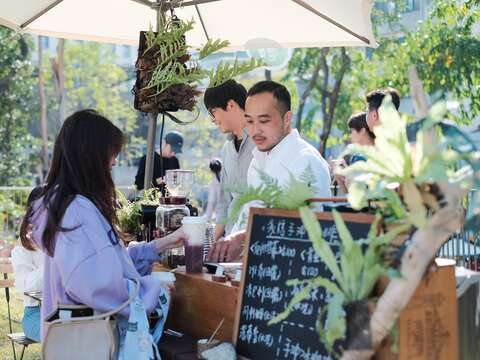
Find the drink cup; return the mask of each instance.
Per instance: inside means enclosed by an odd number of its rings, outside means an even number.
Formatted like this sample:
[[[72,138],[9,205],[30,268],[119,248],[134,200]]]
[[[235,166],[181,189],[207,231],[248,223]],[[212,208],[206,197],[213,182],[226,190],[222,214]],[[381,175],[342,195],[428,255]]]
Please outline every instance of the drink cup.
[[[186,273],[201,273],[203,270],[204,245],[206,229],[206,223],[204,218],[200,217],[191,217],[189,216],[182,219],[183,230],[188,237],[188,239],[185,243],[185,257]]]

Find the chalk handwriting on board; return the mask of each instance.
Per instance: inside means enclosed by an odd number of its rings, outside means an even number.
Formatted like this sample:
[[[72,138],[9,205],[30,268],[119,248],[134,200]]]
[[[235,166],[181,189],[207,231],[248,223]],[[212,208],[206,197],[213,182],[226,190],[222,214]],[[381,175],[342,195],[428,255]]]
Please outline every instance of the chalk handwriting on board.
[[[333,275],[329,272],[315,252],[300,218],[261,213],[254,215],[250,230],[247,262],[243,272],[242,301],[238,308],[237,347],[238,354],[249,359],[330,360],[329,354],[320,342],[315,328],[319,307],[328,303],[329,298],[324,290],[320,288],[312,289],[305,300],[295,305],[292,313],[284,322],[268,327],[267,322],[283,311],[292,297],[304,289],[305,285],[299,283],[294,286],[286,286],[287,279],[306,279],[319,276],[333,279]],[[336,226],[331,218],[321,221],[323,236],[330,244],[334,252],[338,253],[340,241]],[[369,222],[347,222],[347,226],[356,239],[367,236],[370,226]],[[269,209],[262,209],[262,211],[276,211]]]

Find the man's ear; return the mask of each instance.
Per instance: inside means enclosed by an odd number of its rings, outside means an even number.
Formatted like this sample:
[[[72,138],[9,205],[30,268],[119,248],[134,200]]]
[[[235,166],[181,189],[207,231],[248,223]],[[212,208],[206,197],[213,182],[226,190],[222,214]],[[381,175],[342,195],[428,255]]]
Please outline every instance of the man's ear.
[[[227,102],[226,111],[227,111],[235,109],[235,108],[239,106],[238,105],[234,100],[230,100]]]
[[[283,118],[284,122],[284,128],[286,129],[291,127],[291,123],[293,115],[292,111],[288,111],[284,114]]]

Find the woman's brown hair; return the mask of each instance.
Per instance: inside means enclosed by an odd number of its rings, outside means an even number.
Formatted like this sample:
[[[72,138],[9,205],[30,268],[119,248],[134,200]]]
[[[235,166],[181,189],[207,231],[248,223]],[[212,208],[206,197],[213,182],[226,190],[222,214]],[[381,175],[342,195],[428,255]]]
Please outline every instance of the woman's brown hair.
[[[40,198],[42,194],[44,187],[42,186],[37,186],[32,190],[28,196],[27,201],[27,210],[26,214],[23,218],[20,227],[20,238],[22,246],[27,249],[32,251],[36,250],[36,246],[35,248],[28,237],[27,237],[29,221],[27,220],[30,218],[33,205],[34,201]]]
[[[56,232],[72,231],[61,226],[63,217],[68,207],[77,195],[81,195],[92,201],[106,219],[113,227],[119,223],[115,213],[116,205],[116,199],[115,190],[109,166],[112,157],[117,156],[125,143],[125,138],[123,132],[95,110],[88,109],[76,112],[66,119],[55,141],[52,163],[43,192],[43,205],[47,212],[47,221],[42,237],[41,243],[44,250],[49,256],[54,256]],[[35,215],[30,206],[28,221]],[[21,236],[26,236],[25,229]]]

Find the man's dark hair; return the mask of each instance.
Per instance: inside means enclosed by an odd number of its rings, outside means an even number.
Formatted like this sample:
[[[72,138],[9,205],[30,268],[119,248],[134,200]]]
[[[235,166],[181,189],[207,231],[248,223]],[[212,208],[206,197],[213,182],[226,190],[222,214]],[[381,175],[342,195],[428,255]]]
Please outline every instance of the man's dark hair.
[[[220,85],[212,88],[207,88],[204,94],[204,104],[208,111],[214,108],[221,108],[226,111],[228,101],[233,100],[244,110],[247,93],[246,88],[242,85],[231,79]]]
[[[398,110],[400,105],[400,98],[399,93],[396,89],[388,87],[390,88],[378,89],[371,92],[366,95],[366,99],[368,106],[370,110],[377,110],[382,104],[384,97],[389,94],[396,109]]]
[[[278,109],[282,116],[287,112],[291,110],[291,96],[287,88],[283,85],[279,83],[272,81],[262,81],[257,83],[248,91],[247,96],[248,97],[263,93],[271,93],[277,101],[278,105]]]
[[[366,118],[366,113],[364,112],[360,112],[362,113],[357,113],[352,115],[349,119],[347,123],[349,129],[354,129],[358,132],[362,131],[361,130],[361,129],[365,129],[367,133],[372,140],[375,140],[375,134],[369,129]]]

